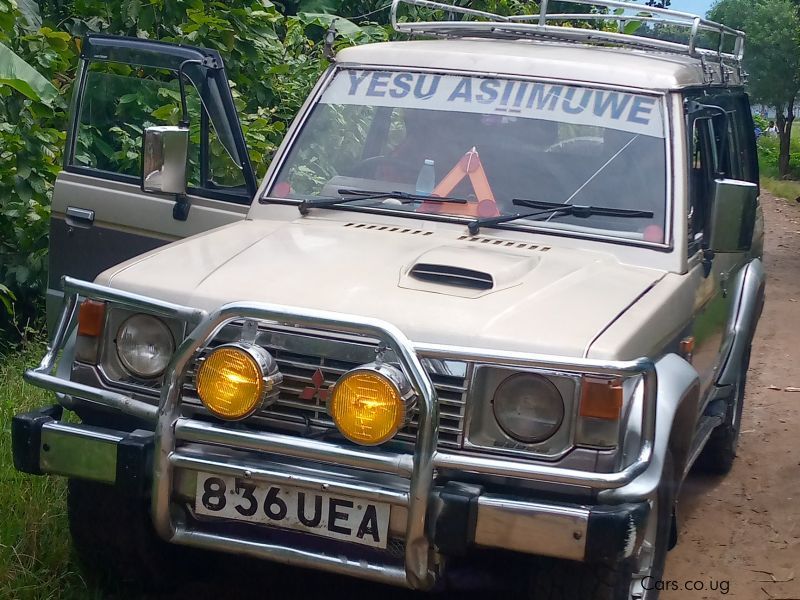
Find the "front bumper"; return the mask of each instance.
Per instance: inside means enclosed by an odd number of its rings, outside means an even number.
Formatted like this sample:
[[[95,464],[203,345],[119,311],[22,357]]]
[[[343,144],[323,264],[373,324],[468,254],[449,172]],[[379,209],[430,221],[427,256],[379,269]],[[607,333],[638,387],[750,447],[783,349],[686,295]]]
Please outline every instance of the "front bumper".
[[[638,546],[649,508],[648,502],[605,506],[536,501],[526,497],[486,492],[482,487],[451,481],[433,488],[428,502],[429,534],[438,552],[445,556],[464,556],[474,549],[502,549],[521,553],[582,561],[624,561]],[[114,485],[135,497],[149,496],[154,446],[154,433],[140,430],[131,433],[60,421],[60,407],[51,407],[15,416],[12,422],[12,444],[14,464],[18,470],[33,474],[56,474]],[[342,469],[321,469],[311,463],[287,463],[244,452],[208,445],[191,444],[172,453],[170,460],[176,471],[172,496],[193,505],[194,476],[198,472],[246,477],[254,481],[283,482],[304,488],[391,503],[392,507],[390,531],[401,536],[406,529],[408,488],[398,479],[375,474],[353,480],[352,473]],[[325,561],[310,559],[302,549],[287,549],[259,540],[258,526],[249,526],[255,533],[251,538],[204,531],[202,524],[184,521],[182,534],[172,541],[212,549],[221,549],[312,568],[325,568]],[[340,556],[328,556],[335,571],[364,577],[365,573],[377,575],[369,578],[405,586],[405,571],[378,564],[366,565],[362,559],[352,566]],[[204,427],[204,423],[183,419],[181,428]]]
[[[614,560],[632,555],[638,543],[641,515],[647,511],[638,494],[632,504],[603,507],[538,502],[457,485],[460,478],[477,475],[579,487],[600,491],[622,489],[648,470],[653,458],[657,381],[654,363],[649,360],[614,362],[415,344],[389,323],[365,317],[246,302],[225,305],[213,313],[147,298],[136,294],[64,278],[64,306],[54,332],[53,341],[38,367],[25,373],[27,382],[147,424],[152,436],[152,451],[145,452],[152,465],[137,476],[149,496],[154,527],[163,540],[202,548],[243,553],[303,567],[309,567],[417,589],[431,589],[440,576],[438,554],[453,554],[474,547],[500,548],[576,560]],[[191,363],[225,325],[245,319],[377,340],[393,353],[418,396],[418,428],[413,453],[401,453],[219,425],[184,417],[181,412],[183,385]],[[643,392],[639,452],[623,470],[607,473],[575,470],[527,460],[453,453],[437,450],[438,401],[436,391],[420,360],[425,357],[623,377],[643,376]],[[184,473],[201,471],[270,480],[285,477],[299,487],[332,486],[342,494],[359,499],[365,493],[392,505],[392,513],[402,516],[397,527],[402,547],[402,564],[343,555],[344,549],[301,548],[297,543],[277,543],[198,526],[173,510]],[[118,392],[85,385],[51,374],[74,322],[79,295],[185,322],[189,331],[165,371],[158,405]],[[15,449],[24,447],[30,472],[44,471],[105,481],[125,486],[127,479],[118,480],[121,448],[132,444],[128,434],[53,421],[30,427],[33,437],[24,435],[22,425],[15,426]],[[64,457],[52,458],[40,438],[44,437],[50,449],[56,443]],[[94,454],[106,457],[92,467],[80,457]],[[217,460],[220,449],[239,454],[234,458]],[[301,462],[314,465],[298,476]]]

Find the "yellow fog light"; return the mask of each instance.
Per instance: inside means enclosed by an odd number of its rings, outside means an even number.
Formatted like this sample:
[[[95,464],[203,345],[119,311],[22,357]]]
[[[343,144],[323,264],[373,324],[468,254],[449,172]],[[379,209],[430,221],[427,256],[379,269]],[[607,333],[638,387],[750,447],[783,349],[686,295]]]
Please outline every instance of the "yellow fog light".
[[[197,373],[196,388],[201,401],[212,413],[221,418],[231,420],[242,419],[253,413],[264,401],[265,396],[277,394],[276,386],[283,380],[272,356],[264,349],[253,345],[239,344],[230,344],[219,347],[211,352],[202,363]]]
[[[408,381],[400,370],[387,364],[377,364],[373,363],[350,371],[340,378],[333,388],[328,408],[330,414],[339,431],[349,440],[362,445],[378,445],[393,437],[406,422],[411,409],[414,396]]]

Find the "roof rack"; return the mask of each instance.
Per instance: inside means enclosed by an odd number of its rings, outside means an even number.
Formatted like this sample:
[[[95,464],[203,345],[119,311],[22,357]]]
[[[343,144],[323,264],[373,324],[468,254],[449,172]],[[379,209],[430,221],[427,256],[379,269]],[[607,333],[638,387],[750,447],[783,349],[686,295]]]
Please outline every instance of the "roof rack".
[[[721,64],[732,62],[740,69],[744,51],[745,33],[689,13],[646,6],[618,0],[569,0],[569,4],[589,5],[593,10],[588,13],[560,13],[548,12],[549,0],[540,0],[539,13],[506,16],[432,0],[393,0],[391,10],[392,26],[396,31],[413,35],[429,35],[443,37],[483,37],[501,39],[534,39],[577,43],[624,46],[643,50],[667,52],[688,55],[695,58],[716,60]],[[684,43],[637,34],[645,24],[671,25],[672,31],[680,30],[687,34],[688,41]],[[428,21],[400,20],[397,11],[402,5],[426,8],[446,13],[442,20]],[[706,40],[709,33],[719,35],[716,48],[701,47],[700,42]],[[606,29],[610,23],[616,23],[617,31],[587,28],[588,21],[604,25]],[[626,33],[633,27],[635,33]],[[724,49],[732,46],[732,52]],[[438,15],[432,12],[430,18]]]

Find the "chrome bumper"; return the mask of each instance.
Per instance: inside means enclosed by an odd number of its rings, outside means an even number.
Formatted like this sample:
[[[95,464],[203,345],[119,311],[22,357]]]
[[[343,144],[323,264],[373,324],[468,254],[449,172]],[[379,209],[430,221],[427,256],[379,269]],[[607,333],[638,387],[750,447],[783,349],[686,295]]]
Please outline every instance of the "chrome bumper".
[[[473,548],[493,548],[578,561],[621,558],[638,546],[640,530],[646,519],[647,503],[609,507],[539,502],[507,495],[483,492],[479,487],[451,483],[432,488],[428,504],[429,533],[435,546],[444,553],[459,555]],[[131,494],[144,496],[148,494],[153,450],[153,433],[139,431],[131,433],[56,421],[57,411],[49,409],[16,416],[12,425],[15,466],[22,471],[37,474],[49,473],[92,480],[117,486]],[[355,479],[353,469],[323,467],[313,461],[285,462],[265,459],[259,453],[245,453],[207,444],[189,443],[170,454],[174,485],[172,499],[193,507],[197,472],[292,486],[392,505],[389,534],[402,537],[408,529],[409,480],[376,472]],[[321,569],[402,586],[408,585],[404,569],[399,566],[342,557],[268,543],[257,537],[250,539],[206,531],[182,518],[171,541],[196,547],[240,553],[302,567]],[[185,441],[181,434],[202,423],[180,418],[177,437]]]
[[[299,566],[310,567],[418,589],[430,589],[436,581],[435,541],[427,522],[436,496],[434,469],[457,473],[473,473],[602,489],[619,488],[629,483],[646,470],[652,457],[655,428],[656,377],[653,363],[647,359],[615,363],[414,344],[389,323],[362,317],[254,303],[227,304],[212,314],[66,278],[64,282],[65,300],[52,343],[38,368],[26,372],[26,379],[35,385],[102,405],[150,422],[155,430],[152,463],[152,515],[155,528],[165,540],[199,547],[243,553]],[[244,317],[379,339],[395,353],[419,398],[419,430],[413,454],[402,454],[264,432],[243,431],[181,417],[180,398],[185,374],[193,358],[226,324]],[[521,460],[455,454],[436,450],[438,413],[436,393],[417,355],[422,351],[428,356],[620,376],[642,374],[645,381],[641,446],[637,460],[619,472],[603,473],[570,470]],[[328,465],[327,469],[348,468],[363,472],[362,482],[369,480],[369,473],[388,474],[406,482],[405,487],[393,496],[392,504],[405,509],[404,566],[372,563],[283,545],[269,544],[199,530],[173,517],[170,508],[179,469],[193,469],[192,465],[183,448],[190,444],[239,450]],[[71,325],[79,296],[100,299],[164,316],[183,319],[191,331],[176,352],[166,372],[158,407],[119,393],[93,388],[50,375]],[[591,507],[562,508],[511,499],[479,496],[473,544],[581,560],[587,559],[587,529],[591,520]],[[56,435],[86,440],[85,430],[55,431],[52,425],[44,429]],[[383,493],[379,487],[361,484],[360,492]],[[79,476],[87,471],[72,473],[62,464],[57,473]],[[293,483],[303,486],[302,476]],[[245,475],[246,469],[232,465]],[[214,465],[201,465],[205,471]]]

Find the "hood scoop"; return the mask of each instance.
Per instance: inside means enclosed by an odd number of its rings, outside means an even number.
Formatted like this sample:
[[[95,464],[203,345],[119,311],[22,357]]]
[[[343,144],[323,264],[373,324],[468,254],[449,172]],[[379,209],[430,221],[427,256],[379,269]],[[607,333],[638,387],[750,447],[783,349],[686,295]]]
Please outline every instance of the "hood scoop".
[[[519,285],[542,259],[538,256],[493,246],[452,245],[434,248],[424,253],[401,272],[399,287],[469,298],[474,298]]]
[[[494,280],[491,274],[475,270],[438,264],[418,263],[412,267],[408,275],[422,281],[479,290],[488,290],[494,288]]]

